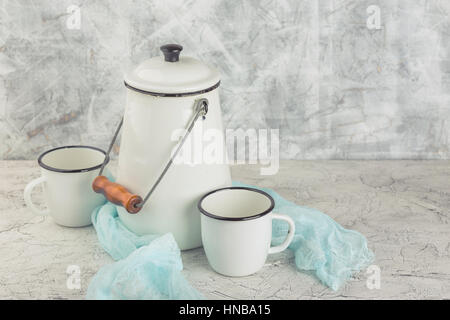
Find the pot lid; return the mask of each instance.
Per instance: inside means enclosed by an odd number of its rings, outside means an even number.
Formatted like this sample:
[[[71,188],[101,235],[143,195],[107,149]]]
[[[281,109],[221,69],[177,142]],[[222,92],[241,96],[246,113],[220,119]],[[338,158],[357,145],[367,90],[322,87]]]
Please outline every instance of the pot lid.
[[[168,44],[160,48],[163,53],[163,56],[151,58],[138,65],[138,66],[125,74],[125,85],[129,88],[143,93],[161,96],[181,96],[199,94],[210,91],[218,87],[220,83],[220,78],[217,70],[193,58],[180,56],[183,47],[175,44]]]

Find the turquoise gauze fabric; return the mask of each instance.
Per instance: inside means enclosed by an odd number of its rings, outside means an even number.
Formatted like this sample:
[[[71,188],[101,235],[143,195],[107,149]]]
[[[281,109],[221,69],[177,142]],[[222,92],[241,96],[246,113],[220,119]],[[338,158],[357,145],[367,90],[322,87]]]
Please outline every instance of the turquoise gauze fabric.
[[[368,266],[374,260],[374,255],[368,247],[366,238],[358,232],[344,228],[327,215],[315,209],[298,205],[285,199],[271,189],[257,188],[266,192],[273,197],[275,203],[274,212],[290,216],[295,221],[295,236],[289,247],[294,253],[296,267],[300,270],[313,271],[320,281],[335,291],[339,289],[353,274]],[[282,243],[286,237],[288,226],[285,222],[278,220],[273,220],[272,229],[272,246]],[[234,181],[233,186],[251,187],[251,186]]]
[[[101,245],[111,256],[116,262],[102,267],[93,278],[90,283],[87,292],[86,299],[100,299],[117,300],[140,299],[144,300],[169,299],[173,300],[182,299],[190,300],[203,299],[202,295],[188,283],[181,272],[183,268],[179,247],[171,234],[138,236],[126,228],[119,219],[116,206],[108,202],[102,206],[96,208],[92,214],[92,222],[97,232],[97,236]]]
[[[116,207],[109,202],[93,211],[92,220],[100,243],[116,262],[101,268],[92,280],[88,288],[86,299],[201,299],[202,297],[185,279],[181,273],[182,265],[179,248],[171,234],[138,236],[126,228],[119,219]],[[296,229],[294,238],[289,248],[294,252],[296,265],[299,270],[313,271],[319,280],[333,290],[337,290],[356,272],[367,266],[373,261],[374,255],[368,248],[366,238],[356,231],[345,229],[327,215],[317,210],[301,206],[286,200],[271,189],[257,188],[270,194],[275,200],[274,212],[288,215],[295,221]],[[279,220],[273,220],[272,246],[284,242],[288,229],[288,224]],[[253,187],[235,181],[234,186]]]

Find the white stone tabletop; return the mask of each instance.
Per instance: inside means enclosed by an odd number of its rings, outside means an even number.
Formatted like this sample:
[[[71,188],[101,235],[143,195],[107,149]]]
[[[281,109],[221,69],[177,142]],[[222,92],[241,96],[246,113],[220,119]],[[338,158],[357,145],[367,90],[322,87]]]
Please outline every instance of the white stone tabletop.
[[[374,264],[380,271],[380,288],[367,285],[374,269],[361,271],[336,292],[324,286],[310,273],[298,271],[294,266],[292,253],[288,251],[270,256],[264,268],[254,275],[241,278],[224,277],[212,271],[201,248],[183,252],[184,275],[207,299],[450,299],[450,161],[281,161],[278,174],[271,176],[261,176],[257,165],[233,166],[232,171],[233,179],[258,186],[272,188],[287,199],[303,205],[321,210],[346,228],[356,230],[365,235],[376,256]],[[81,228],[67,228],[56,225],[50,217],[36,216],[26,207],[23,198],[23,189],[29,181],[39,176],[39,169],[36,161],[0,161],[0,299],[84,299],[90,279],[100,267],[113,261],[101,247],[92,226]],[[81,282],[79,288],[67,285],[71,266],[79,267]],[[42,196],[37,189],[32,196],[36,203],[42,203]]]

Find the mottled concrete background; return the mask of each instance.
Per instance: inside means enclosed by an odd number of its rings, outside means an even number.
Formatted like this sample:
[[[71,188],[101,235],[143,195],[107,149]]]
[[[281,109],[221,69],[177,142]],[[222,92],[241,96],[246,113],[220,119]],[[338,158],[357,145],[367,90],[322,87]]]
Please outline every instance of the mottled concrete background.
[[[160,44],[175,42],[185,46],[184,53],[218,66],[223,77],[221,94],[225,125],[229,128],[280,128],[282,158],[308,159],[450,158],[450,0],[425,1],[393,0],[378,1],[322,0],[249,1],[207,0],[192,1],[142,0],[110,1],[0,0],[0,159],[32,159],[49,147],[67,144],[90,144],[106,148],[124,107],[125,95],[122,74],[127,67],[159,52]],[[369,29],[367,24],[369,5],[377,5],[381,11],[381,29]],[[68,7],[73,4],[81,8],[80,30],[68,28]]]

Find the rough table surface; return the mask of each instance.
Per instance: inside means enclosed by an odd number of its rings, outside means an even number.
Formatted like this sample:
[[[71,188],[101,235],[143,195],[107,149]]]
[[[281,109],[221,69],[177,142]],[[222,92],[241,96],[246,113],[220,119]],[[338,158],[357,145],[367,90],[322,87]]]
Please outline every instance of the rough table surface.
[[[376,256],[374,263],[381,271],[380,288],[368,289],[367,279],[370,275],[364,269],[337,292],[323,286],[313,275],[296,270],[293,264],[293,256],[289,251],[270,257],[262,270],[254,275],[242,278],[230,278],[219,275],[210,269],[202,248],[183,252],[184,274],[193,285],[208,298],[215,299],[441,299],[450,299],[450,161],[282,161],[277,176],[260,176],[258,166],[246,165],[232,167],[233,179],[259,186],[272,188],[291,201],[323,211],[345,227],[359,231],[366,236]],[[58,226],[48,217],[35,216],[25,205],[22,194],[25,186],[30,180],[39,176],[39,169],[35,161],[0,161],[0,299],[83,299],[90,279],[100,267],[113,261],[99,245],[93,227],[67,228]],[[67,268],[72,265],[80,266],[81,288],[69,289],[67,285],[68,276]],[[37,190],[32,197],[37,202],[42,202],[42,197]]]

